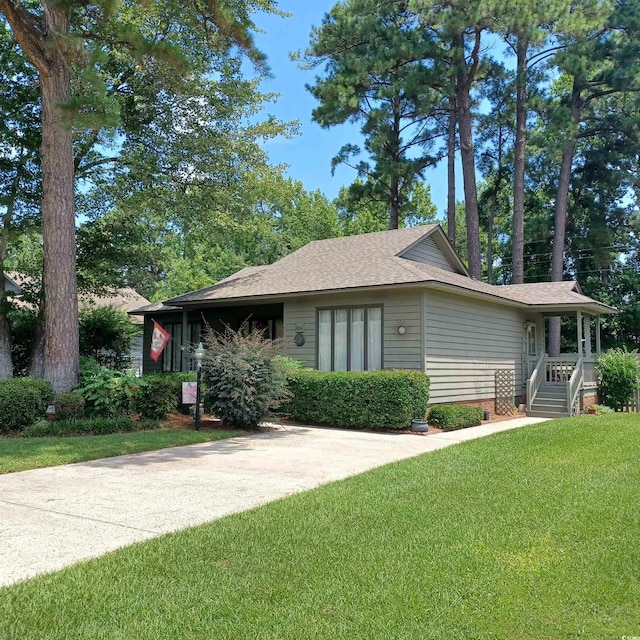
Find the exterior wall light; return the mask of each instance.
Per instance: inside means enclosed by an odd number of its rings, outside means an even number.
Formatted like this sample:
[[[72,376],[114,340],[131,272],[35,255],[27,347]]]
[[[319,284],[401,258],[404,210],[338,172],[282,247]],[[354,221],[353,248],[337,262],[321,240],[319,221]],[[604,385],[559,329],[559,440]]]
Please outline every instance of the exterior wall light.
[[[398,334],[403,335],[406,333],[406,328],[403,326],[399,326],[398,329]]]

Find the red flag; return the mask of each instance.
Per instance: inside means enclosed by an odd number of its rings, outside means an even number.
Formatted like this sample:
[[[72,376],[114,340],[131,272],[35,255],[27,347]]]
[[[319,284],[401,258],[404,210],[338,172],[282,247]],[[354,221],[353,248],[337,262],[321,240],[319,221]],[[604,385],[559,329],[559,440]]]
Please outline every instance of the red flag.
[[[169,333],[166,331],[154,320],[154,326],[151,341],[151,346],[150,357],[155,361],[157,361],[171,337]]]

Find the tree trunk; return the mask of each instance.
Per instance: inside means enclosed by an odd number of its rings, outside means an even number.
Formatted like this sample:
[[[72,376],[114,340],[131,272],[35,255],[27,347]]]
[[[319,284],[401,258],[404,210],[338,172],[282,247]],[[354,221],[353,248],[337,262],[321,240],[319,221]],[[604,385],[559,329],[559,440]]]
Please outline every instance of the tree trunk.
[[[29,375],[33,377],[40,378],[44,377],[45,366],[44,365],[44,322],[40,313],[34,329],[33,338],[29,361]]]
[[[524,203],[525,181],[526,145],[526,131],[527,109],[526,103],[527,75],[527,60],[528,40],[526,36],[520,33],[517,40],[516,128],[514,168],[513,201],[514,199],[512,246],[512,283],[519,284],[524,283]]]
[[[571,129],[567,136],[563,153],[557,191],[555,212],[551,278],[552,282],[558,282],[563,280],[568,198],[571,179],[571,173],[577,142],[578,125],[581,117],[582,106],[581,91],[576,79],[574,78],[571,101]],[[549,319],[549,356],[554,357],[560,356],[561,340],[561,317],[555,316]]]
[[[389,228],[392,230],[399,228],[399,187],[398,178],[392,175],[390,189],[390,224]]]
[[[467,235],[468,265],[469,272],[472,278],[481,280],[482,274],[477,193],[471,112],[470,107],[470,99],[468,91],[464,90],[457,95],[458,115],[458,127],[460,142],[464,188]]]
[[[399,228],[400,206],[399,179],[398,164],[400,161],[401,129],[401,113],[400,95],[396,93],[393,99],[393,127],[392,132],[393,138],[391,142],[391,172],[389,190],[389,198],[390,196],[389,209],[390,215],[389,228],[392,230]]]
[[[482,271],[480,245],[479,221],[476,180],[470,92],[479,63],[480,29],[475,29],[475,43],[470,57],[471,64],[467,63],[465,57],[465,39],[464,32],[458,34],[457,41],[456,54],[458,59],[457,64],[456,98],[458,131],[462,164],[467,235],[468,269],[472,278],[482,280]]]
[[[455,170],[456,128],[456,111],[455,96],[449,97],[449,114],[448,127],[447,150],[447,235],[450,242],[455,250],[456,241],[456,213],[455,209],[456,199]]]
[[[43,182],[42,208],[44,253],[43,287],[45,292],[44,307],[44,377],[51,382],[55,393],[67,390],[77,384],[79,356],[78,313],[76,272],[75,216],[74,197],[74,162],[71,124],[60,107],[68,102],[70,95],[70,68],[61,55],[56,57],[47,72],[40,76],[42,100],[42,140],[41,155]],[[68,26],[64,12],[56,8],[50,11],[56,21],[55,32],[66,33]]]

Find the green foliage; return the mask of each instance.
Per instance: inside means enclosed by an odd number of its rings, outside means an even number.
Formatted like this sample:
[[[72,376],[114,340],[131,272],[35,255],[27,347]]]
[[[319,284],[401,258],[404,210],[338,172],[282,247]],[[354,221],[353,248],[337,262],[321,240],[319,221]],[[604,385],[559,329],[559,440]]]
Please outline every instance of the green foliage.
[[[24,429],[23,436],[32,438],[53,437],[65,437],[114,434],[155,429],[159,427],[158,421],[135,421],[129,418],[124,417],[120,418],[94,418],[57,420],[53,421],[41,420]]]
[[[301,421],[350,428],[391,429],[407,429],[413,419],[424,414],[429,399],[429,378],[423,373],[402,370],[359,372],[323,372],[312,370],[303,370],[289,373],[289,386],[294,398],[283,407],[282,411]]]
[[[422,27],[405,2],[379,3],[372,0],[349,0],[336,4],[324,18],[321,27],[314,30],[311,44],[304,57],[307,68],[325,64],[324,75],[316,77],[314,85],[308,88],[319,103],[313,114],[313,119],[325,128],[349,122],[361,124],[366,159],[360,159],[364,150],[352,143],[345,144],[332,161],[333,167],[343,163],[356,170],[363,181],[355,184],[357,198],[380,202],[387,211],[387,227],[395,228],[405,216],[409,193],[422,176],[426,167],[435,164],[434,141],[443,133],[437,111],[442,110],[443,90],[441,73],[434,68],[433,59],[438,50],[430,30]]]
[[[37,316],[33,311],[22,309],[14,310],[9,311],[9,318],[11,333],[11,343],[13,368],[15,376],[27,376],[29,369],[31,352],[38,320]]]
[[[47,405],[53,396],[51,384],[47,381],[26,377],[24,378],[16,378],[0,382],[0,432],[5,432],[21,430],[43,416]]]
[[[228,329],[223,333],[208,332],[205,338],[207,350],[203,367],[203,380],[206,390],[205,405],[210,406],[213,414],[227,424],[242,428],[254,429],[288,398],[286,370],[291,368],[276,358],[279,346],[271,340],[265,340],[261,332],[255,331],[246,336]]]
[[[611,349],[599,357],[596,365],[599,375],[598,393],[600,402],[612,408],[616,411],[621,411],[632,399],[635,392],[640,386],[638,370],[639,363],[637,351],[628,351],[624,348]]]
[[[125,370],[130,364],[130,353],[133,342],[139,330],[131,321],[126,312],[122,311],[110,306],[90,306],[80,310],[79,321],[80,355],[95,359],[98,363],[110,369],[119,370]]]
[[[181,407],[181,400],[182,382],[195,381],[196,373],[162,373],[144,376],[138,380],[138,387],[134,397],[134,404],[135,410],[143,418],[162,420],[168,413],[180,411]]]
[[[429,410],[428,417],[429,422],[444,430],[451,430],[469,427],[479,425],[483,417],[483,410],[478,407],[459,405],[438,405],[433,407]]]
[[[93,359],[82,357],[80,363],[80,381],[76,389],[85,398],[87,414],[92,417],[118,417],[131,415],[134,411],[134,395],[138,387],[140,379],[132,374],[127,374],[112,370],[102,366]]]
[[[615,413],[613,409],[605,405],[595,404],[587,408],[586,413],[597,415],[602,415],[606,414]]]
[[[81,393],[74,391],[59,393],[55,399],[56,415],[56,419],[64,420],[67,419],[78,419],[83,417],[85,408],[85,400]]]

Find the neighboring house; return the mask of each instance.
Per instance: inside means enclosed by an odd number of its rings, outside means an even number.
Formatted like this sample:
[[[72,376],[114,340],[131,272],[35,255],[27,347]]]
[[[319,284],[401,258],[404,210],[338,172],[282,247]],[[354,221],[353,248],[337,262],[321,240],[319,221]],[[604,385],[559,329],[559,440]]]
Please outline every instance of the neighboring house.
[[[145,316],[144,372],[183,370],[193,367],[189,349],[200,339],[203,322],[220,331],[226,324],[236,330],[246,321],[264,329],[266,336],[284,339],[285,354],[303,362],[305,366],[325,370],[409,369],[423,371],[431,378],[431,403],[457,402],[477,405],[493,411],[504,407],[503,394],[510,406],[527,401],[528,412],[546,415],[570,414],[583,402],[594,402],[595,389],[594,353],[600,353],[600,315],[617,312],[613,308],[583,295],[577,282],[544,283],[504,286],[489,285],[472,279],[438,224],[312,242],[272,265],[247,268],[209,287],[129,312]],[[577,316],[578,343],[582,352],[555,359],[545,357],[545,316]],[[173,338],[157,363],[148,357],[153,319],[166,328]],[[507,386],[502,395],[496,385],[496,372]]]
[[[127,313],[142,306],[148,306],[150,302],[130,287],[117,289],[113,294],[100,296],[85,294],[79,295],[79,308],[94,307],[104,307],[109,306]],[[131,369],[141,375],[143,362],[143,319],[136,316],[130,315],[132,323],[139,326],[140,330],[136,336],[131,348]],[[34,282],[31,277],[18,272],[5,273],[5,288],[7,292],[12,292],[18,296],[23,293],[23,287],[29,282]],[[22,305],[27,306],[26,302],[22,301]]]

